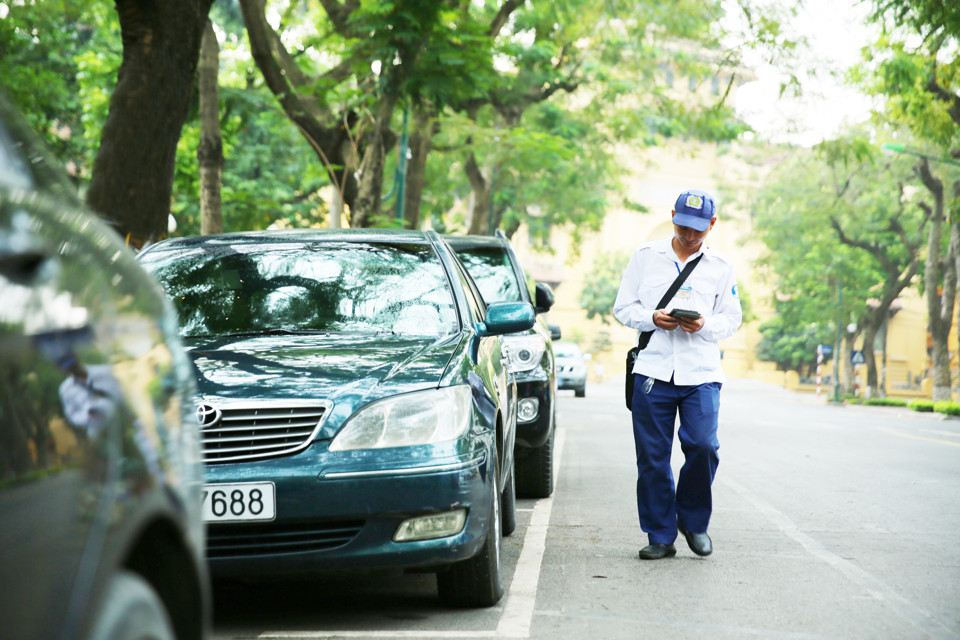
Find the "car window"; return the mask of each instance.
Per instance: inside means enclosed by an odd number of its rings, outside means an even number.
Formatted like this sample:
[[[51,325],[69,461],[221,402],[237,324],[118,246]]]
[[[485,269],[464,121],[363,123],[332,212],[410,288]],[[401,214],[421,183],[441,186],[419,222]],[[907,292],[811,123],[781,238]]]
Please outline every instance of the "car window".
[[[523,301],[515,274],[506,251],[498,247],[472,247],[458,250],[458,256],[476,283],[486,303]]]
[[[324,242],[320,243],[210,244],[165,251],[159,249],[142,255],[144,265],[158,277],[179,310],[182,334],[187,337],[228,335],[240,333],[278,331],[371,331],[413,335],[442,336],[459,330],[453,294],[438,256],[429,245],[346,242]]]
[[[454,260],[456,266],[457,272],[463,286],[466,300],[472,312],[475,319],[481,321],[485,318],[485,302],[475,283],[461,262]]]

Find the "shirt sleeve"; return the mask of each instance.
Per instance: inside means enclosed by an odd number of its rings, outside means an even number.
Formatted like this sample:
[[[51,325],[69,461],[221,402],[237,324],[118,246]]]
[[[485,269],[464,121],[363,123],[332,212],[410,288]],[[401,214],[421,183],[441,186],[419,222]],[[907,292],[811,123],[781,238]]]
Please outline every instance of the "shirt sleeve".
[[[641,266],[641,253],[638,249],[632,255],[622,278],[613,309],[614,316],[624,325],[641,331],[650,331],[655,330],[656,326],[653,322],[654,309],[645,309],[639,297],[643,270]]]
[[[721,281],[723,284],[715,299],[712,315],[705,318],[704,325],[700,332],[704,338],[713,341],[718,341],[733,335],[739,327],[742,321],[742,314],[736,276],[732,265],[727,265],[727,270],[725,276]]]

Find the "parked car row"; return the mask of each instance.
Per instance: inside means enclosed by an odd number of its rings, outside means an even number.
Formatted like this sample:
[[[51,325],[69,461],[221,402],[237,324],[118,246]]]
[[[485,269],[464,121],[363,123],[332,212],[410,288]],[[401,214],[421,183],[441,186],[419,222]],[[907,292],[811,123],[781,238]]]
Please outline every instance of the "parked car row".
[[[515,529],[514,444],[517,437],[517,390],[503,336],[534,326],[534,308],[522,300],[485,304],[476,285],[444,241],[434,232],[358,230],[302,230],[231,234],[167,240],[140,253],[140,263],[161,283],[179,311],[181,334],[194,365],[200,402],[201,434],[207,474],[203,517],[208,524],[207,558],[217,576],[285,575],[342,569],[410,569],[436,572],[440,599],[453,606],[490,606],[501,598],[500,538]]]
[[[585,385],[553,352],[561,333],[542,319],[555,302],[549,285],[529,283],[506,237],[452,236],[401,230],[307,230],[226,234],[165,240],[134,256],[112,229],[83,206],[8,103],[0,102],[0,416],[0,584],[6,585],[0,616],[12,637],[127,638],[147,628],[155,638],[202,639],[209,630],[209,577],[288,576],[330,571],[396,569],[435,573],[440,600],[456,607],[493,606],[502,596],[501,543],[516,528],[516,498],[547,498],[554,490],[553,455],[558,380],[582,393]]]

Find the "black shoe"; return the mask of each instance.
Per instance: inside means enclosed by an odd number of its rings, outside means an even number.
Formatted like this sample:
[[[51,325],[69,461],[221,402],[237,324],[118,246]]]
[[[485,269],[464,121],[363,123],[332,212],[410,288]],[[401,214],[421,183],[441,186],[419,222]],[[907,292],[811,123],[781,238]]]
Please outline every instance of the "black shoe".
[[[672,544],[666,544],[652,543],[640,550],[639,555],[640,559],[649,560],[654,560],[668,557],[672,557],[676,555],[676,547]]]
[[[685,538],[691,550],[696,554],[700,556],[709,556],[712,552],[712,542],[709,536],[706,532],[698,533],[694,533],[687,530],[682,527],[678,527],[679,531]]]

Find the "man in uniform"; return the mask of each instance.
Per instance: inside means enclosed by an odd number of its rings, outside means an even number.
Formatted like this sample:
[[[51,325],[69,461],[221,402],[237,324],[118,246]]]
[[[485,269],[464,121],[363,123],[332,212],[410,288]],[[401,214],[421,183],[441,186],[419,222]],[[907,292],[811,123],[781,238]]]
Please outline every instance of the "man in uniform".
[[[717,222],[715,200],[704,191],[691,189],[680,194],[671,213],[675,232],[671,237],[646,243],[634,250],[621,282],[613,311],[618,321],[641,332],[653,331],[648,345],[638,353],[633,370],[635,375],[632,410],[638,472],[637,493],[639,521],[650,543],[638,552],[641,559],[659,559],[676,555],[675,540],[681,532],[692,551],[701,556],[712,554],[712,542],[707,532],[712,509],[711,487],[719,461],[717,438],[720,388],[725,379],[718,341],[733,335],[741,323],[742,315],[733,265],[725,255],[706,247],[706,238]],[[685,460],[675,486],[670,460],[677,414],[680,419],[678,434]],[[688,262],[703,256],[676,293],[661,309],[655,307]]]

